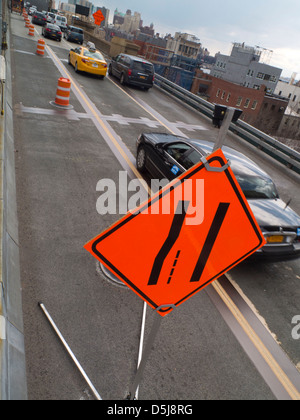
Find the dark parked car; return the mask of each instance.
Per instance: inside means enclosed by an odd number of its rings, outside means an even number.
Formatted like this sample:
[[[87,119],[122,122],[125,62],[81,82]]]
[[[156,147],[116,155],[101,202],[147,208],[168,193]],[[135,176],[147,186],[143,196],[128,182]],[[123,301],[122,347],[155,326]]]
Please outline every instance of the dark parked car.
[[[47,21],[47,19],[45,15],[43,13],[35,11],[32,15],[32,22],[33,24],[37,24],[42,26],[46,25]]]
[[[42,35],[46,38],[57,39],[55,40],[61,41],[62,37],[62,33],[60,27],[59,27],[56,25],[49,23],[47,23],[45,27],[42,30]]]
[[[153,86],[154,78],[154,68],[153,64],[141,58],[134,56],[124,54],[120,54],[113,58],[109,66],[109,74],[115,76],[119,78],[121,84],[128,84],[143,87],[146,91]]]
[[[73,26],[69,26],[65,32],[64,34],[64,38],[68,41],[71,41],[76,42],[82,45],[84,40],[84,33],[82,29]]]
[[[267,242],[265,246],[256,253],[257,256],[271,257],[280,260],[300,257],[300,216],[296,213],[280,199],[275,185],[270,177],[252,161],[244,155],[229,147],[223,147],[223,152],[227,159],[231,161],[231,167],[247,199],[257,221]],[[166,179],[171,181],[192,167],[200,162],[201,158],[213,152],[214,143],[200,140],[193,140],[167,134],[150,133],[141,135],[137,142],[137,168],[142,173],[147,171],[153,179]]]

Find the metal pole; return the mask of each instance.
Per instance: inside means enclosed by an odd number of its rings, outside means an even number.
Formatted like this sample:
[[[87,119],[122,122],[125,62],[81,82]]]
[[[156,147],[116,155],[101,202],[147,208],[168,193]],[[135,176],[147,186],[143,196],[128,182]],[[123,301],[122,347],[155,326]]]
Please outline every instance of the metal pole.
[[[101,396],[99,394],[95,388],[85,372],[76,358],[74,354],[63,337],[50,315],[43,304],[44,303],[39,303],[39,305],[43,311],[50,323],[60,339],[66,349],[74,362],[89,386],[97,400],[102,400]]]
[[[141,328],[140,342],[139,349],[138,361],[137,368],[138,370],[141,360],[142,360],[143,350],[144,336],[145,332],[146,314],[147,310],[147,306],[146,302],[144,302],[143,311],[142,323]],[[135,393],[135,400],[138,400],[138,396],[139,386],[138,386]]]
[[[147,362],[153,345],[161,324],[163,317],[155,313],[155,317],[153,325],[150,333],[149,336],[146,347],[144,351],[144,354],[140,363],[133,383],[129,391],[128,399],[133,400],[135,399],[136,391],[142,378],[145,368]]]
[[[213,151],[215,151],[224,146],[226,137],[228,131],[234,115],[235,109],[236,108],[228,107],[224,118],[223,122],[219,131],[219,134]]]

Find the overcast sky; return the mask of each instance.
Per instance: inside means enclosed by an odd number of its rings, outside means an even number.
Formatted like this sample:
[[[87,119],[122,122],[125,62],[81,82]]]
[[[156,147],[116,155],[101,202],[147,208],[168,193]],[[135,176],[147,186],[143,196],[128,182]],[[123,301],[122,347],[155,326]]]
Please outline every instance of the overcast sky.
[[[95,5],[104,6],[110,10],[110,20],[112,21],[115,8],[124,13],[127,9],[141,13],[144,24],[148,26],[153,23],[156,31],[163,35],[167,33],[174,35],[177,31],[190,33],[199,37],[202,44],[213,55],[219,51],[224,54],[230,54],[232,42],[244,42],[250,46],[257,46],[265,48],[265,59],[271,59],[270,64],[284,69],[282,75],[289,77],[294,72],[298,73],[298,80],[300,76],[300,0],[254,0],[250,1],[240,0],[208,0],[204,1],[198,0],[152,0],[148,1],[134,0],[91,0]],[[273,54],[268,54],[268,50],[272,50]]]

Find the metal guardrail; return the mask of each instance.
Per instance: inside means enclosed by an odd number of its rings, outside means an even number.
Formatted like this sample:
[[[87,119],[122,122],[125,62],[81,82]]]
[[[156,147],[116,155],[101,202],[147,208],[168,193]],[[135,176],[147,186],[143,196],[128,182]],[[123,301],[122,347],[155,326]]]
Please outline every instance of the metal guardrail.
[[[230,130],[237,135],[266,153],[292,170],[300,174],[300,153],[294,150],[243,121],[239,120],[239,121],[231,123]],[[206,116],[212,119],[215,108],[213,104],[188,91],[172,82],[156,74],[155,77],[155,84],[162,89],[178,99],[192,107]]]

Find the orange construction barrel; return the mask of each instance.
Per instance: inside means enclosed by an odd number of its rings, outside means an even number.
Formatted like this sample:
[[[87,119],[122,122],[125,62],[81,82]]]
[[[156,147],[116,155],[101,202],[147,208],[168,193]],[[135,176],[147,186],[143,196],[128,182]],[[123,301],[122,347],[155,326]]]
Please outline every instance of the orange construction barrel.
[[[29,31],[28,35],[33,36],[34,36],[34,26],[33,25],[29,25]]]
[[[39,39],[37,44],[37,48],[36,53],[37,55],[44,56],[45,46],[45,41],[43,39]]]
[[[69,79],[65,78],[60,78],[59,80],[58,78],[58,83],[56,95],[55,104],[61,107],[69,107],[69,102],[71,87],[71,82]]]

